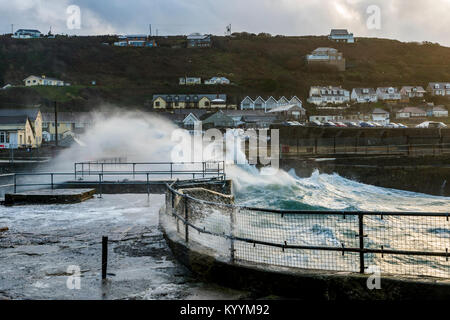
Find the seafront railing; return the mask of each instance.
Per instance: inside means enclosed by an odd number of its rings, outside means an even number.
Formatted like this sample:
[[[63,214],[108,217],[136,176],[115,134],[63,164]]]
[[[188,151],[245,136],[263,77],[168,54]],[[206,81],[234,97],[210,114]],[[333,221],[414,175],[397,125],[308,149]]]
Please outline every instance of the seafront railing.
[[[320,211],[281,210],[250,207],[203,200],[191,195],[182,183],[167,185],[166,202],[165,225],[182,238],[186,244],[195,243],[205,247],[217,257],[233,263],[241,263],[304,269],[337,271],[363,273],[374,273],[410,276],[429,276],[443,278],[450,278],[449,250],[450,246],[450,230],[449,213],[413,212]]]

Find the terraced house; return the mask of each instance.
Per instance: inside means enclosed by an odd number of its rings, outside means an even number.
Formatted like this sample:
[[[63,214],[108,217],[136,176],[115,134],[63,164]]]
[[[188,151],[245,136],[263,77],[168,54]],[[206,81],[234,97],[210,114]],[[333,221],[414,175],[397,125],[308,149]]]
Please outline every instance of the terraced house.
[[[450,97],[450,82],[445,83],[445,82],[438,83],[434,82],[431,83],[430,82],[426,90],[434,96],[445,96]]]
[[[315,105],[319,106],[323,106],[329,104],[342,104],[350,101],[350,91],[346,90],[341,87],[325,86],[326,87],[318,86],[314,86],[310,88],[310,89],[308,102]]]
[[[241,110],[263,110],[266,112],[273,109],[281,106],[292,105],[296,105],[302,108],[302,101],[296,96],[294,96],[289,99],[285,97],[281,97],[277,100],[272,96],[266,99],[265,99],[260,96],[255,99],[250,98],[252,97],[247,96],[247,97],[243,99],[240,106]]]
[[[168,94],[157,94],[153,96],[152,105],[154,110],[177,109],[223,109],[227,107],[227,96],[224,94]]]
[[[64,81],[53,78],[49,78],[44,75],[40,77],[32,75],[23,80],[25,84],[25,86],[36,86],[40,85],[47,86],[64,86]]]
[[[42,142],[42,116],[40,110],[37,108],[19,108],[17,109],[0,109],[0,148],[4,149],[29,148],[37,148],[41,146]]]

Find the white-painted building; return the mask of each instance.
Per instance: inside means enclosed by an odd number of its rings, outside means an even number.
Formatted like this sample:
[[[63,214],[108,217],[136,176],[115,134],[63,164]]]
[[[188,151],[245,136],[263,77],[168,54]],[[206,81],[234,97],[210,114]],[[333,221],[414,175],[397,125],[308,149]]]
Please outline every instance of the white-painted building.
[[[448,117],[448,110],[443,106],[433,106],[427,110],[427,116],[430,117]]]
[[[314,104],[320,106],[331,104],[342,104],[350,101],[350,92],[340,87],[327,86],[327,87],[318,86],[314,86],[310,88],[308,103]]]
[[[426,92],[423,87],[419,86],[403,86],[400,91],[401,96],[405,98],[423,98]]]
[[[374,103],[378,101],[378,97],[376,92],[374,88],[354,88],[352,91],[351,96],[351,100],[356,102],[359,103],[368,103],[372,102]]]
[[[329,39],[334,41],[339,42],[353,43],[355,42],[353,33],[349,33],[347,29],[332,29],[329,36]]]
[[[396,113],[396,118],[399,119],[419,118],[423,118],[427,116],[427,112],[422,109],[417,107],[407,107],[400,110]]]
[[[266,112],[275,108],[282,106],[292,105],[296,105],[302,108],[302,101],[296,96],[294,96],[289,99],[283,96],[277,100],[271,96],[266,100],[260,96],[253,100],[252,98],[248,96],[242,100],[241,105],[241,110],[263,110]]]
[[[208,85],[229,85],[231,83],[230,80],[224,77],[212,77],[211,79],[207,80],[205,80],[205,84]]]
[[[201,85],[201,78],[197,77],[180,77],[179,80],[179,85]]]
[[[390,113],[380,108],[375,108],[372,112],[371,117],[373,122],[380,123],[378,124],[384,125],[388,125],[390,122]]]
[[[42,37],[42,35],[40,31],[39,30],[31,29],[18,29],[12,36],[12,38],[19,39],[33,39]]]
[[[450,96],[450,82],[442,82],[440,83],[434,82],[428,84],[427,91],[433,95],[434,96]]]
[[[378,100],[385,101],[397,101],[401,100],[401,95],[398,89],[399,88],[391,87],[379,87],[378,89],[377,87],[377,92]]]
[[[48,78],[44,75],[40,77],[32,75],[23,80],[25,84],[25,86],[35,86],[39,85],[48,86],[64,86],[64,81],[52,78]]]

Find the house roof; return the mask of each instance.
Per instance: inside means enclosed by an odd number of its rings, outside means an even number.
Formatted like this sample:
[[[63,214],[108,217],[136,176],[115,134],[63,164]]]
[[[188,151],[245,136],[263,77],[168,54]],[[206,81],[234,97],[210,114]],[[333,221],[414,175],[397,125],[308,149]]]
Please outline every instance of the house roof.
[[[338,52],[338,50],[333,48],[325,47],[320,47],[318,48],[317,48],[311,53],[316,54],[328,54],[330,52],[334,53]]]
[[[186,102],[199,101],[204,97],[205,97],[212,101],[212,100],[219,99],[224,100],[226,103],[227,98],[227,94],[188,94],[190,95],[182,94],[157,94],[153,95],[153,101],[160,97],[166,101],[173,101]],[[178,96],[178,100],[174,99]],[[197,99],[194,98],[197,97]]]
[[[396,112],[399,113],[416,113],[425,114],[426,112],[424,110],[417,107],[406,107]]]
[[[433,90],[437,84],[438,86],[439,87],[435,89],[438,89],[447,89],[447,85],[448,86],[450,87],[450,82],[430,82],[429,85]]]
[[[375,108],[372,112],[372,114],[388,114],[390,113],[380,108]]]
[[[28,118],[26,115],[22,115],[20,116],[0,116],[0,124],[19,125],[17,124],[24,126]]]
[[[31,75],[29,76],[22,81],[24,81],[31,77],[39,78],[40,79],[51,80],[58,81],[62,81],[62,80],[54,78],[48,77],[44,76],[46,77]]]
[[[57,117],[59,122],[77,122],[83,120],[86,122],[92,122],[88,120],[89,118],[89,113],[87,112],[58,112],[58,113]],[[53,122],[55,117],[54,111],[50,113],[42,113],[42,116],[43,122]]]
[[[275,113],[291,111],[293,109],[297,109],[302,111],[306,110],[305,109],[301,107],[297,104],[289,104],[291,105],[280,106],[270,110],[266,113]]]
[[[34,29],[18,29],[16,32],[16,33],[21,32],[27,32],[38,33],[42,33],[38,30]]]
[[[387,93],[389,89],[392,89],[390,88],[394,89],[394,92],[397,93],[398,93],[399,89],[398,91],[398,88],[394,87],[378,87],[377,90],[378,91],[385,93]]]
[[[330,33],[331,36],[338,35],[340,36],[345,35],[350,35],[350,34],[347,29],[332,29]]]
[[[410,92],[414,90],[412,89],[416,89],[416,92],[420,92],[424,93],[426,92],[422,86],[403,86],[401,90],[408,92]]]
[[[376,92],[374,88],[354,88],[353,91],[355,91],[355,92],[358,96],[362,95],[373,94],[371,95],[376,94]],[[369,92],[368,93],[364,93],[363,90],[365,90],[368,89]]]
[[[207,39],[211,36],[209,35],[202,35],[199,33],[194,33],[187,36],[188,41],[189,40],[202,40]]]
[[[434,106],[429,109],[429,110],[434,111],[449,111],[443,106]]]
[[[24,116],[28,118],[33,121],[35,121],[41,109],[37,108],[18,108],[16,109],[0,109],[0,118],[3,117],[13,117]]]

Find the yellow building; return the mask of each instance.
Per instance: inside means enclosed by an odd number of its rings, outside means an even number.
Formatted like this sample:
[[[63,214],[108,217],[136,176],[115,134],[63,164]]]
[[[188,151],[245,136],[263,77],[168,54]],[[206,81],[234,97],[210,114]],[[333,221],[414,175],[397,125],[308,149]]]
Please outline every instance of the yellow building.
[[[42,142],[42,115],[38,108],[34,108],[30,109],[0,109],[0,148],[37,148],[41,146]]]
[[[52,78],[47,78],[44,74],[40,77],[32,75],[23,80],[25,84],[25,86],[35,86],[39,85],[50,86],[64,86],[64,81]]]
[[[194,94],[186,95],[182,94],[178,95],[175,94],[171,95],[158,94],[153,96],[153,104],[152,102],[153,109],[220,109],[225,109],[227,106],[227,96],[224,94]]]
[[[74,136],[84,132],[87,128],[91,126],[92,122],[91,118],[87,112],[58,112],[57,117],[58,141],[64,138],[68,135]],[[42,116],[43,119],[42,123],[43,137],[44,141],[55,141],[56,136],[55,117],[55,113],[43,113]]]

